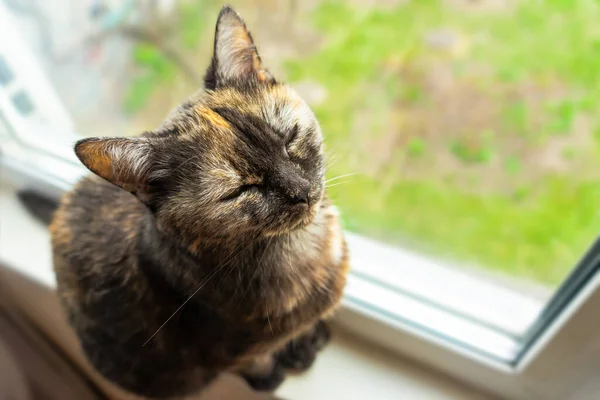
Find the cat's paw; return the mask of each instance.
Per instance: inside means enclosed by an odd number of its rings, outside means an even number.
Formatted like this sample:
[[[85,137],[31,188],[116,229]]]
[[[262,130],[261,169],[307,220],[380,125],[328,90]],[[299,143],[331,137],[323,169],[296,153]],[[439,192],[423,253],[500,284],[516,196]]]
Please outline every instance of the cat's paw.
[[[285,372],[283,366],[275,364],[272,370],[269,375],[263,375],[265,376],[257,375],[252,375],[242,374],[242,376],[246,381],[254,390],[259,391],[267,391],[271,392],[278,388],[285,379]]]
[[[319,321],[311,331],[306,334],[294,339],[288,343],[284,349],[276,355],[277,361],[285,368],[293,369],[299,371],[303,371],[312,366],[316,358],[317,352],[323,348],[329,342],[331,335],[330,330],[323,321]]]

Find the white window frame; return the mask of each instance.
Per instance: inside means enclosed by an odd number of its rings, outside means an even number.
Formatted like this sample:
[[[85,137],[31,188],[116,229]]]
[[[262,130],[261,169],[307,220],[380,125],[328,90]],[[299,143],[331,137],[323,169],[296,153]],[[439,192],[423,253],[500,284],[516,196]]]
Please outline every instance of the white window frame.
[[[353,263],[342,305],[335,320],[341,326],[379,345],[503,398],[526,399],[586,399],[595,394],[600,394],[600,275],[586,266],[591,263],[600,263],[600,242],[583,261],[577,271],[547,306],[543,302],[458,269],[448,268],[420,255],[387,246],[351,233],[346,233]],[[2,178],[10,180],[20,188],[34,188],[56,198],[69,189],[87,172],[74,157],[72,146],[78,136],[64,128],[71,123],[62,115],[54,126],[62,126],[54,131],[38,122],[61,114],[62,107],[22,42],[15,37],[10,41],[0,41],[0,55],[11,62],[12,71],[20,73],[9,87],[0,87],[0,113],[10,126],[8,132],[3,130],[0,119],[0,139]],[[35,117],[22,117],[11,102],[11,94],[20,89],[25,89],[39,108]],[[3,19],[0,11],[0,37],[10,30],[10,23]],[[540,326],[529,326],[541,314],[545,315]],[[576,282],[583,272],[587,274],[585,282]],[[527,340],[531,343],[523,349],[522,340]]]

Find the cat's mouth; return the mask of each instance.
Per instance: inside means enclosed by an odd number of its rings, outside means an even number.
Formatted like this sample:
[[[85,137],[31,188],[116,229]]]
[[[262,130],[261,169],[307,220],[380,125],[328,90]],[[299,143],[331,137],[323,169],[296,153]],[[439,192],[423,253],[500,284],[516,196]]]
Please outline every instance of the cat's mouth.
[[[277,218],[277,221],[274,226],[263,231],[268,236],[277,236],[301,229],[302,229],[310,225],[316,218],[320,205],[321,201],[320,198],[317,202],[309,205],[297,205],[288,210]]]
[[[320,198],[317,202],[313,202],[309,205],[298,205],[290,217],[289,231],[292,231],[304,228],[312,223],[316,217],[318,210],[321,202]]]

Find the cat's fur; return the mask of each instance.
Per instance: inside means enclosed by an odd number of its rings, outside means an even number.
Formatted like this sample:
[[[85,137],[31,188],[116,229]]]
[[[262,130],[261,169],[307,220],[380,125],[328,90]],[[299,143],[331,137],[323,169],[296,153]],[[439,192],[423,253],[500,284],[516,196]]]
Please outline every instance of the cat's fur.
[[[134,393],[152,398],[181,396],[200,391],[221,371],[236,371],[257,389],[274,389],[284,378],[284,368],[306,369],[327,340],[329,331],[321,321],[332,313],[341,296],[348,266],[347,252],[336,210],[325,194],[321,131],[311,111],[293,89],[276,81],[263,67],[247,27],[234,10],[225,6],[218,17],[213,59],[205,78],[206,87],[173,112],[160,128],[136,138],[84,139],[74,146],[80,161],[96,174],[81,181],[62,201],[51,225],[54,262],[60,298],[86,355],[98,371],[114,383]]]

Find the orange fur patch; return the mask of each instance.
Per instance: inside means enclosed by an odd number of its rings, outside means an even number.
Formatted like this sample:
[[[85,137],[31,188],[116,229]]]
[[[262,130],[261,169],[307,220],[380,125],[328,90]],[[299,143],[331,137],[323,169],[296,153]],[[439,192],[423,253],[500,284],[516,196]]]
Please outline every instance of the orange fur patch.
[[[271,77],[269,73],[264,70],[259,70],[257,73],[257,77],[259,81],[263,82],[267,82]],[[260,67],[260,63],[257,59],[255,62],[255,68],[257,68],[257,64],[259,68]]]
[[[222,117],[218,114],[210,109],[203,107],[199,107],[195,109],[198,116],[202,118],[211,124],[220,127],[227,129],[230,129],[231,127],[227,121]]]
[[[243,24],[239,23],[238,23],[233,32],[232,38],[233,36],[234,43],[242,43],[245,45],[251,44],[252,42],[247,30]]]
[[[105,179],[112,181],[114,177],[113,174],[113,169],[112,160],[106,153],[102,145],[94,142],[87,143],[80,144],[78,153],[81,157],[84,164],[92,171]]]
[[[188,250],[189,248],[190,252],[195,253],[197,252],[199,248],[202,243],[202,239],[204,238],[199,237],[191,243],[188,247]]]

